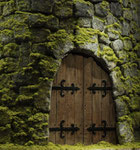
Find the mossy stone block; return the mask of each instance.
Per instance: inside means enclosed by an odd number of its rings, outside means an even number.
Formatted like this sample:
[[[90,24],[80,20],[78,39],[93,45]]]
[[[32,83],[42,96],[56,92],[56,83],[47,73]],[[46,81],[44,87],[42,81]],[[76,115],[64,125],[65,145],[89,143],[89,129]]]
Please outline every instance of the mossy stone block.
[[[122,33],[120,33],[124,36],[129,36],[130,32],[130,24],[126,21],[124,20],[122,24]]]
[[[16,58],[14,57],[18,58],[19,56],[19,52],[18,45],[14,43],[8,43],[10,44],[6,44],[3,48],[2,54],[1,52],[2,57],[13,57]]]
[[[132,50],[132,46],[133,48],[131,40],[127,39],[124,39],[123,41],[124,49],[128,51]]]
[[[123,12],[123,16],[126,20],[131,21],[132,19],[132,11],[129,9],[125,9]]]
[[[51,15],[47,16],[42,14],[37,13],[35,14],[29,14],[28,21],[29,26],[32,28],[41,27],[45,27],[51,29],[58,29],[59,25],[59,21],[58,18],[54,17],[56,16]]]
[[[0,42],[4,44],[8,44],[9,43],[14,42],[14,32],[12,30],[6,29],[1,31],[0,32]]]
[[[104,21],[99,18],[94,16],[92,19],[92,28],[95,29],[102,31],[104,30]]]
[[[8,112],[9,108],[8,110],[8,107],[4,107],[0,106],[0,117],[1,115],[0,120],[0,125],[3,125],[4,126],[10,123],[11,122],[9,113]]]
[[[133,112],[131,115],[131,116],[133,120],[133,124],[134,128],[137,128],[137,130],[140,126],[140,111],[136,111],[138,112]]]
[[[85,0],[76,0],[74,1],[75,9],[75,16],[78,17],[92,17],[94,13],[94,8],[92,3],[84,1]]]
[[[92,24],[92,19],[91,18],[79,17],[78,22],[78,26],[81,27],[87,28],[91,28]]]
[[[42,28],[37,30],[38,29],[34,28],[31,30],[32,34],[32,41],[37,43],[41,43],[47,41],[49,34],[51,33],[49,29]]]
[[[119,23],[120,24],[119,20],[111,13],[109,13],[106,18],[106,22],[104,22],[108,25],[114,24],[115,23]]]
[[[129,122],[125,121],[122,122],[121,121],[118,125],[118,128],[119,136],[118,136],[120,144],[124,144],[126,142],[130,142],[134,141],[134,138],[131,126],[130,126]]]
[[[8,2],[4,5],[3,10],[3,16],[7,16],[13,13],[15,13],[13,12],[17,9],[15,9],[15,5],[14,0],[12,0]]]
[[[123,12],[123,9],[121,4],[119,3],[117,3],[111,2],[110,7],[112,14],[117,17],[121,17]]]
[[[73,2],[70,0],[64,1],[66,0],[59,0],[61,1],[56,1],[54,7],[54,13],[57,17],[62,18],[68,18],[73,16]]]
[[[106,17],[108,14],[109,7],[109,3],[105,2],[107,3],[100,3],[95,5],[95,14],[100,17]]]
[[[118,118],[119,117],[121,117],[128,114],[129,112],[129,111],[128,107],[126,103],[123,99],[124,98],[118,97],[115,101],[117,113]]]
[[[123,44],[122,40],[118,39],[119,40],[116,40],[112,42],[112,46],[113,50],[117,53],[121,50],[123,50]]]
[[[48,56],[55,57],[54,53],[55,53],[53,50],[49,48],[47,42],[43,43],[39,43],[35,44],[32,45],[32,52],[37,53],[38,53]]]
[[[30,11],[31,9],[30,4],[31,6],[31,1],[29,0],[16,0],[16,7],[18,11]]]
[[[0,129],[0,134],[1,132],[0,137],[0,144],[10,143],[11,141],[11,130],[6,128],[6,126],[1,126]],[[8,123],[7,126],[9,125]]]
[[[54,4],[54,0],[46,0],[48,1],[44,0],[31,0],[31,11],[33,12],[37,12],[49,14],[52,13],[53,6]]]

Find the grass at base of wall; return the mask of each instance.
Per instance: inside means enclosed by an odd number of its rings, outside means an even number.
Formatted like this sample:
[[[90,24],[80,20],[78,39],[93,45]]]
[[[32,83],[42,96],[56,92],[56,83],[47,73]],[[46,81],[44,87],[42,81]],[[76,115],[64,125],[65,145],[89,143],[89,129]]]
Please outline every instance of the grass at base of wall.
[[[25,146],[10,144],[1,144],[0,146],[0,150],[92,150],[96,149],[101,150],[105,149],[112,150],[120,150],[118,149],[123,150],[123,149],[125,150],[129,150],[127,149],[132,150],[130,149],[135,150],[140,150],[140,142],[134,143],[128,143],[124,145],[115,145],[102,141],[97,144],[91,145],[86,146],[82,144],[77,144],[73,146],[67,145],[57,145],[50,143],[47,145],[43,146],[35,145],[29,146]]]

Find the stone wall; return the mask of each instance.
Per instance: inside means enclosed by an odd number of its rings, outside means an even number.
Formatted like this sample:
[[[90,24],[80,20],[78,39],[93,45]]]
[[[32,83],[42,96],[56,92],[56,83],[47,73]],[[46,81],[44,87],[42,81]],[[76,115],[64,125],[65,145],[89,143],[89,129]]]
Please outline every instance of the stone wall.
[[[48,125],[51,95],[51,88],[53,83],[53,79],[61,63],[62,58],[69,52],[80,52],[95,57],[105,65],[108,70],[113,83],[113,97],[116,104],[117,118],[117,132],[119,143],[131,142],[135,140],[140,141],[139,134],[137,130],[140,126],[140,99],[139,101],[140,90],[140,29],[138,25],[140,25],[137,13],[138,5],[139,0],[0,0],[0,143],[4,143],[9,142],[28,145],[33,144],[46,144],[49,138]]]

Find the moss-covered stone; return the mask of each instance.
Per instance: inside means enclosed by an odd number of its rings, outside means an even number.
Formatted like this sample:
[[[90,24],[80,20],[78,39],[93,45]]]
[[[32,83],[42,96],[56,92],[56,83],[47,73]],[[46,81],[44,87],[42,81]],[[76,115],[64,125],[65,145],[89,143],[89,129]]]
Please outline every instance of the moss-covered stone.
[[[14,42],[14,32],[13,31],[8,29],[3,29],[5,30],[0,31],[0,42],[4,44],[7,44],[11,42]]]
[[[54,13],[57,17],[64,18],[72,17],[73,13],[73,4],[71,0],[66,0],[68,1],[62,0],[58,0],[60,1],[56,0],[54,7]]]
[[[21,0],[16,0],[16,7],[18,11],[30,11],[31,9],[30,4],[31,6],[31,4],[30,0],[23,0],[25,1]]]
[[[39,0],[41,1],[35,0],[31,0],[31,11],[35,12],[39,12],[43,13],[48,14],[52,13],[52,11],[54,4],[54,0],[46,0],[48,1],[44,0]]]
[[[6,16],[7,16],[15,12],[16,8],[15,10],[15,5],[14,0],[9,0],[11,1],[6,2],[4,6],[3,7],[3,14],[1,15]]]
[[[92,3],[89,2],[84,0],[74,0],[75,12],[75,16],[78,17],[86,17],[91,18],[94,12],[93,6]]]

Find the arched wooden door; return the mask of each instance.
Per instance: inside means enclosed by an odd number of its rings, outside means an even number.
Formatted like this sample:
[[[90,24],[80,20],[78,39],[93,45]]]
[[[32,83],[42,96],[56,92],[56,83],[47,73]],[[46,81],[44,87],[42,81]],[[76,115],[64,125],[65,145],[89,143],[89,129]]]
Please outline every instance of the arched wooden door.
[[[85,57],[78,55],[69,54],[66,58],[63,59],[62,64],[55,78],[53,85],[51,101],[51,107],[49,125],[50,132],[49,141],[58,144],[73,144],[78,143],[91,144],[96,143],[102,140],[107,141],[112,143],[116,143],[115,124],[115,115],[114,104],[112,98],[111,85],[109,77],[107,73],[98,66],[92,57]]]

